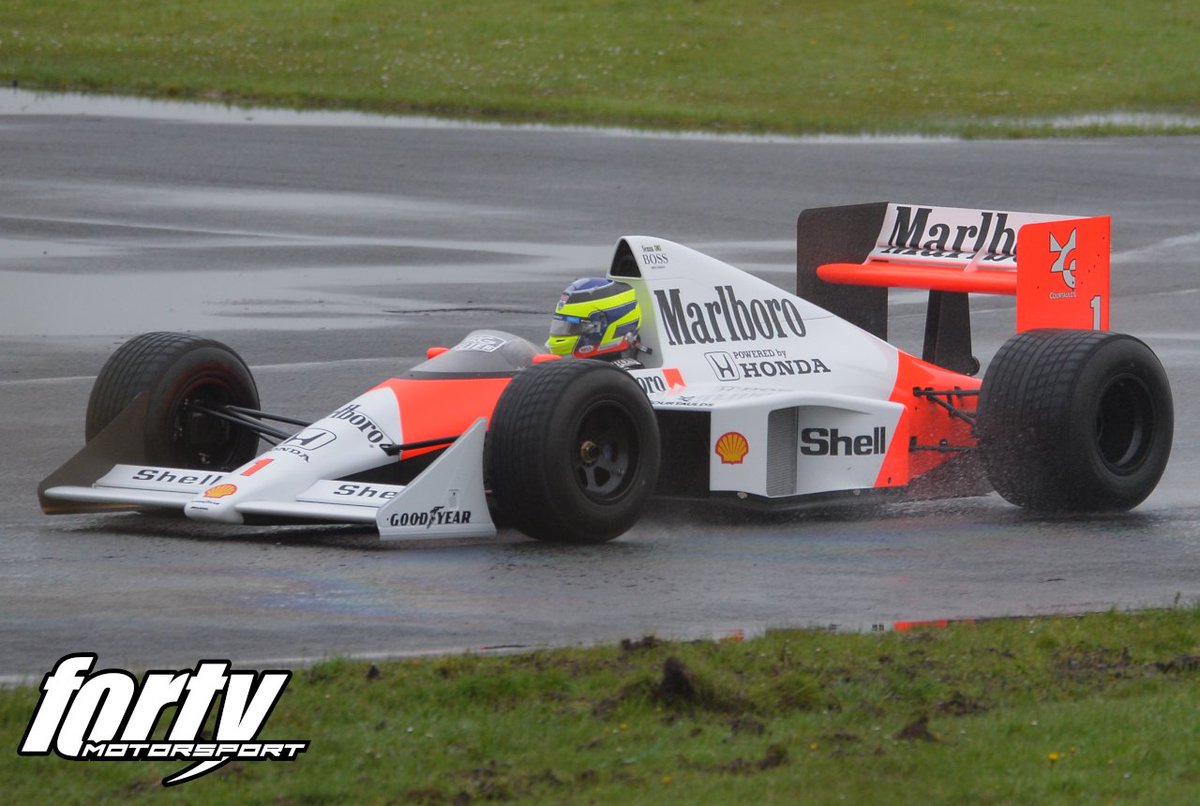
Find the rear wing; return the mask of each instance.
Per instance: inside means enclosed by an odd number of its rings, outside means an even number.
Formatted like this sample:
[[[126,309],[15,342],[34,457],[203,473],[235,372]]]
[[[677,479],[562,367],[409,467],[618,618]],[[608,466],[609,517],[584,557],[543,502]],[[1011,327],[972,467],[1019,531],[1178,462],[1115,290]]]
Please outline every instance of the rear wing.
[[[887,288],[925,289],[930,292],[923,357],[930,362],[972,375],[979,365],[971,355],[968,294],[979,293],[1016,296],[1016,331],[1047,327],[1108,330],[1110,226],[1109,217],[1079,217],[882,202],[869,204],[803,210],[797,221],[797,294],[882,338],[887,339]]]

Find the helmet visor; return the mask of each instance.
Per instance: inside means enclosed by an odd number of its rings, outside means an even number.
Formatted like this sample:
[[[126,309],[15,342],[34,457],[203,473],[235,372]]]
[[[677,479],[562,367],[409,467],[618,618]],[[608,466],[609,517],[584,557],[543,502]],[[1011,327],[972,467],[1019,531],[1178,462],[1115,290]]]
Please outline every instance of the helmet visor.
[[[601,327],[600,323],[590,319],[585,319],[575,316],[566,316],[559,314],[554,314],[551,324],[550,331],[550,336],[575,336],[587,333],[598,332]]]

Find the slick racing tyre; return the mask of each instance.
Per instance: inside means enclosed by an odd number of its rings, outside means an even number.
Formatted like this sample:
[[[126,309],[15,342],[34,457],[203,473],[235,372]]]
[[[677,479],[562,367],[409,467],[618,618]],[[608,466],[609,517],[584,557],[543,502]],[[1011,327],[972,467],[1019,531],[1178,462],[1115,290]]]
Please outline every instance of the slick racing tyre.
[[[500,518],[531,537],[541,540],[576,543],[598,543],[610,540],[634,526],[657,482],[660,462],[660,443],[656,418],[648,400],[634,379],[622,370],[597,360],[565,360],[536,364],[518,373],[500,398],[492,415],[487,464],[488,475]]]
[[[259,407],[258,391],[248,367],[234,351],[219,342],[187,334],[156,332],[136,336],[119,347],[101,369],[89,399],[84,435],[90,441],[143,391],[149,395],[144,431],[145,462],[149,464],[176,467],[230,470],[244,463],[255,456],[258,443],[257,433],[199,411],[198,407],[240,406],[255,409]]]
[[[1095,331],[1046,329],[1026,331],[1008,340],[990,364],[981,386],[976,435],[988,477],[995,489],[1009,502],[1032,509],[1052,511],[1101,511],[1130,509],[1151,494],[1167,465],[1173,434],[1173,402],[1166,374],[1151,348],[1132,336]]]

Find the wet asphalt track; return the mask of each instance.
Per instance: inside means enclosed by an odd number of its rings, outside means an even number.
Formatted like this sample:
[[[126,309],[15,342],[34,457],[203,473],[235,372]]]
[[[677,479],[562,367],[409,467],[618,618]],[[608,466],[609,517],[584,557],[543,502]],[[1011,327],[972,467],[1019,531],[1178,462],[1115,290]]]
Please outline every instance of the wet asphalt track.
[[[1033,614],[1164,605],[1200,597],[1200,460],[1200,138],[1009,142],[723,140],[375,121],[362,118],[65,102],[0,91],[0,680],[32,679],[67,652],[98,651],[105,666],[186,667],[205,657],[287,664],[337,654],[382,656],[467,648],[598,642],[650,633],[689,638],[776,626],[833,625],[856,630],[900,620]],[[996,497],[898,506],[872,513],[739,524],[684,509],[659,510],[614,543],[590,547],[545,546],[506,532],[496,541],[382,544],[369,532],[342,528],[226,529],[142,515],[44,517],[36,507],[35,484],[80,446],[90,382],[106,355],[127,336],[151,329],[194,330],[237,347],[256,372],[265,406],[314,418],[386,375],[415,363],[428,344],[450,343],[471,327],[498,325],[539,340],[558,290],[577,275],[602,272],[620,233],[651,233],[695,246],[791,287],[795,215],[804,207],[877,200],[1114,215],[1114,326],[1145,338],[1162,358],[1175,387],[1177,430],[1172,461],[1159,491],[1130,515],[1056,520],[1028,516]],[[985,361],[1012,329],[1011,302],[984,297],[976,306],[976,348]],[[918,346],[921,307],[912,294],[893,299],[894,326],[903,346]]]

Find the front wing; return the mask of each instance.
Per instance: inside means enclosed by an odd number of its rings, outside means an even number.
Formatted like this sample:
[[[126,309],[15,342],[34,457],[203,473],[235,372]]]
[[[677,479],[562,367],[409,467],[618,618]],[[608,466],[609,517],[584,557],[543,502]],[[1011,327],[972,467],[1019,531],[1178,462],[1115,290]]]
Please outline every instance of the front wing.
[[[383,539],[448,538],[495,536],[496,530],[487,506],[482,464],[486,419],[480,418],[409,485],[396,485],[337,480],[320,480],[285,498],[244,500],[236,504],[237,513],[247,517],[302,522],[374,523]],[[71,512],[140,509],[162,509],[186,511],[190,504],[221,498],[236,483],[239,470],[223,473],[118,462],[91,484],[71,483],[71,475],[87,474],[114,440],[113,434],[100,434],[81,453],[45,481],[39,491],[46,512]]]

